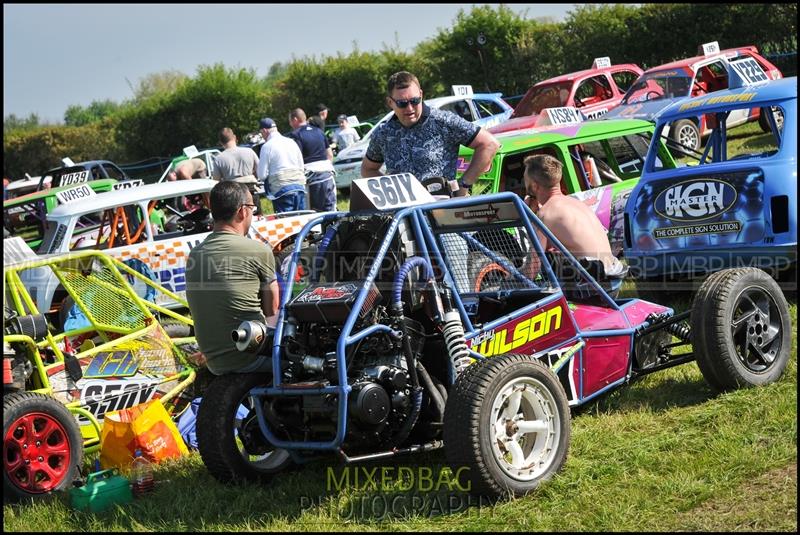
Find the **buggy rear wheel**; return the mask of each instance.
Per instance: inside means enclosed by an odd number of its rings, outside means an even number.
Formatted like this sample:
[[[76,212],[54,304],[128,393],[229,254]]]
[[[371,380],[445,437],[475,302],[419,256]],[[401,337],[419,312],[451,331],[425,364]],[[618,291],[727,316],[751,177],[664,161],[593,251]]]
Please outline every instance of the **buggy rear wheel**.
[[[506,495],[519,496],[529,493],[560,470],[566,460],[570,439],[570,413],[566,396],[555,374],[538,360],[526,355],[503,355],[481,361],[467,368],[458,379],[447,402],[444,426],[445,450],[449,465],[457,472],[460,485],[475,494],[496,498]]]
[[[70,487],[77,476],[83,460],[83,441],[76,419],[60,402],[49,396],[37,393],[19,392],[4,396],[3,410],[4,462],[4,495],[12,499],[35,498]]]
[[[260,431],[252,399],[248,395],[252,388],[269,384],[270,374],[228,374],[215,377],[204,393],[197,415],[197,433],[198,449],[206,467],[216,479],[224,483],[239,483],[245,481],[266,481],[273,475],[290,467],[293,462],[287,450],[273,448]]]
[[[775,280],[758,268],[741,268],[720,271],[705,281],[694,301],[691,316],[693,346],[699,368],[710,385],[719,391],[769,384],[780,378],[787,365],[790,352],[792,326],[786,299]]]

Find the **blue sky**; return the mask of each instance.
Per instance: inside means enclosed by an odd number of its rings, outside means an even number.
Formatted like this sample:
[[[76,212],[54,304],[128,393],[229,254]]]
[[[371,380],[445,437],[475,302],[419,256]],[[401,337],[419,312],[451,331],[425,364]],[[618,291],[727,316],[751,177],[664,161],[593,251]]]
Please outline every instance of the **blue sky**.
[[[41,122],[62,122],[66,108],[73,104],[88,106],[92,101],[109,99],[120,102],[133,96],[129,82],[135,87],[138,81],[149,74],[176,69],[193,77],[198,66],[221,62],[229,67],[254,68],[260,76],[266,75],[272,64],[306,56],[315,57],[352,52],[355,41],[361,51],[378,51],[397,42],[402,50],[407,50],[452,24],[460,8],[468,12],[474,4],[329,4],[99,4],[3,4],[4,72],[3,114],[24,117],[36,112]],[[560,22],[576,4],[507,4],[511,9],[527,18],[550,17]]]

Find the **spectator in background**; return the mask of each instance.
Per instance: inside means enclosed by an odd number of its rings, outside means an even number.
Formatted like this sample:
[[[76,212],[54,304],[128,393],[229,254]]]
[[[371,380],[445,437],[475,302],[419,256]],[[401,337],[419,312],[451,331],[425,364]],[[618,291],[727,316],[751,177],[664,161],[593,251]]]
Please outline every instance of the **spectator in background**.
[[[187,180],[195,178],[208,178],[206,163],[200,158],[192,158],[179,162],[171,172],[170,171],[167,177],[169,181],[182,180]],[[190,211],[200,208],[203,204],[210,208],[209,193],[206,192],[199,196],[194,195],[183,197],[182,200],[183,208]],[[200,197],[202,197],[202,204],[200,202]]]
[[[337,120],[339,127],[334,133],[334,137],[338,150],[340,151],[351,145],[361,139],[361,138],[357,130],[349,125],[347,117],[344,113],[338,116]]]
[[[336,209],[336,190],[334,181],[333,154],[328,142],[321,130],[309,125],[306,120],[305,112],[299,108],[295,108],[289,115],[289,121],[293,130],[289,135],[297,144],[302,152],[311,209],[319,211],[332,211]]]
[[[327,118],[329,111],[328,107],[325,104],[321,103],[316,106],[317,114],[308,119],[308,123],[312,125],[317,127],[324,132]]]
[[[203,178],[207,178],[207,168],[205,162],[199,158],[192,158],[179,162],[174,169],[170,171],[167,178],[171,181],[182,179]]]
[[[264,185],[267,196],[272,202],[275,213],[305,209],[305,189],[306,177],[304,173],[303,156],[297,143],[291,139],[280,134],[274,121],[270,118],[265,118],[260,120],[260,134],[265,141],[261,148],[256,176],[264,181]]]
[[[243,183],[249,183],[248,178],[255,182],[259,159],[257,154],[251,149],[237,146],[237,138],[231,129],[227,127],[221,130],[219,134],[219,141],[223,148],[223,152],[216,156],[212,173],[212,177],[217,180],[233,180]]]
[[[219,141],[224,151],[215,157],[212,175],[212,179],[225,181],[230,180],[246,184],[250,190],[257,208],[254,215],[261,215],[260,197],[256,191],[257,180],[256,176],[259,159],[255,152],[248,148],[237,146],[237,139],[231,128],[225,127],[219,132]]]
[[[524,181],[528,195],[524,201],[569,252],[578,259],[596,259],[602,262],[607,276],[614,276],[624,272],[624,265],[612,254],[606,230],[593,210],[580,200],[563,193],[560,186],[562,175],[562,164],[557,158],[543,153],[524,158]],[[545,250],[552,247],[545,236],[540,235],[539,240]]]

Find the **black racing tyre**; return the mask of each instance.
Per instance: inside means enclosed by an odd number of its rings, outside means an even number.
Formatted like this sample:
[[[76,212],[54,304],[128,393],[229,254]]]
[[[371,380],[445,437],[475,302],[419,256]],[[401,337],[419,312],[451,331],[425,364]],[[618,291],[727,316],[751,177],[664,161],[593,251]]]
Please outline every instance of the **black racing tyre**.
[[[671,124],[669,134],[670,138],[681,146],[685,147],[693,151],[698,151],[701,146],[701,134],[697,125],[692,120],[684,119]]]
[[[4,444],[4,497],[13,500],[42,497],[52,492],[71,488],[73,482],[79,475],[79,469],[83,462],[83,439],[76,419],[61,403],[52,397],[43,394],[23,392],[5,395],[3,400]]]
[[[255,412],[247,393],[253,388],[269,384],[270,374],[228,374],[215,377],[204,393],[197,415],[197,431],[198,449],[205,465],[214,478],[224,483],[240,483],[246,481],[266,482],[275,474],[289,468],[293,464],[288,451],[273,448],[260,431]]]
[[[724,385],[717,376],[714,368],[707,359],[703,359],[697,358],[698,354],[707,355],[709,350],[705,338],[696,335],[699,331],[693,330],[691,339],[693,351],[696,357],[696,362],[703,376],[712,388],[718,391],[724,390]],[[698,310],[702,302],[706,302],[710,299],[708,295],[713,295],[721,280],[726,277],[726,270],[722,270],[714,273],[704,280],[701,286],[696,293],[691,306],[691,310]],[[694,318],[690,317],[690,322]]]
[[[488,292],[501,290],[501,282],[509,279],[509,271],[500,263],[493,260],[481,252],[470,252],[468,260],[469,278],[470,292]],[[508,265],[513,265],[507,257],[501,254],[496,255]]]
[[[529,493],[560,470],[566,460],[570,441],[570,412],[566,396],[555,374],[543,364],[530,356],[508,354],[480,361],[467,368],[459,377],[447,400],[443,433],[446,456],[450,467],[457,475],[460,485],[474,494],[494,499],[509,495],[520,496]]]
[[[192,336],[192,327],[189,325],[178,320],[164,315],[159,322],[162,327],[170,338],[184,338]]]
[[[762,270],[755,268],[724,269],[707,279],[701,287],[694,302],[691,315],[693,349],[700,369],[709,384],[717,390],[722,391],[769,384],[780,378],[786,367],[790,353],[792,327],[787,302],[777,283]]]

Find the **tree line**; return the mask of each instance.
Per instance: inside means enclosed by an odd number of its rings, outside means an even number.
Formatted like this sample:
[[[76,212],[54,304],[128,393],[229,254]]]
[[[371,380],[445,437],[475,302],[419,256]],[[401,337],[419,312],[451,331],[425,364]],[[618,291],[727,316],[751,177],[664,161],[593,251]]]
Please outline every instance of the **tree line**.
[[[4,118],[4,175],[16,179],[28,172],[35,175],[58,165],[65,155],[75,160],[106,159],[122,162],[174,156],[185,146],[215,147],[219,128],[229,125],[240,138],[254,130],[260,117],[273,116],[282,132],[288,130],[288,111],[299,106],[311,113],[316,102],[326,102],[333,117],[343,112],[363,119],[379,117],[387,111],[384,102],[386,80],[391,73],[404,69],[416,73],[428,98],[449,94],[451,85],[471,84],[476,92],[498,91],[509,97],[523,93],[534,83],[557,75],[589,68],[594,57],[610,56],[612,63],[635,63],[645,68],[697,54],[699,44],[717,40],[722,48],[755,44],[765,55],[796,50],[797,4],[703,4],[585,5],[576,8],[561,22],[537,16],[535,11],[519,15],[503,4],[460,11],[451,25],[408,52],[389,46],[378,52],[353,51],[315,59],[303,58],[273,65],[265,77],[259,77],[252,68],[229,68],[221,64],[200,66],[193,77],[173,70],[151,74],[138,82],[131,100],[119,103],[109,100],[92,102],[89,106],[69,106],[62,125],[41,125],[35,113],[25,119],[11,115]],[[786,76],[796,74],[796,54],[784,67]]]

